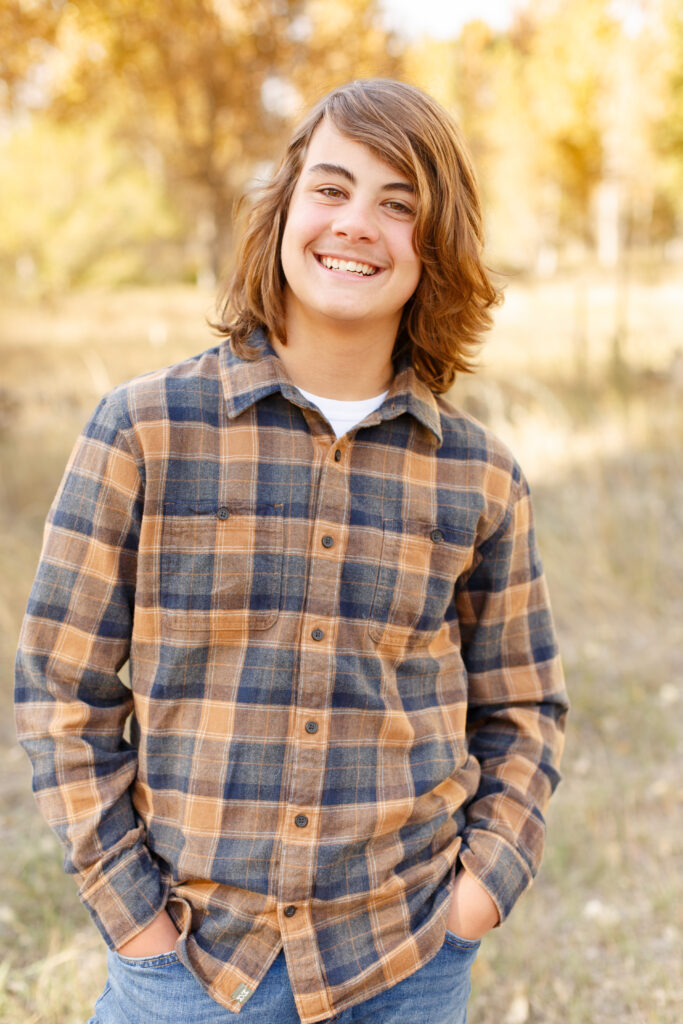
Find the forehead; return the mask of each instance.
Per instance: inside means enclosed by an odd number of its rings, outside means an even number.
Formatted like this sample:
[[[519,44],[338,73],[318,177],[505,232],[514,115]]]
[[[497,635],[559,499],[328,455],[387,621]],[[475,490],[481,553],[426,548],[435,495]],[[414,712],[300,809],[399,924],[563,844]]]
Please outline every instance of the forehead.
[[[381,157],[368,146],[356,141],[339,130],[326,116],[316,128],[311,137],[302,166],[302,178],[307,175],[320,164],[345,167],[356,175],[362,174],[371,175],[381,181],[401,181],[410,184],[410,179],[394,165]]]

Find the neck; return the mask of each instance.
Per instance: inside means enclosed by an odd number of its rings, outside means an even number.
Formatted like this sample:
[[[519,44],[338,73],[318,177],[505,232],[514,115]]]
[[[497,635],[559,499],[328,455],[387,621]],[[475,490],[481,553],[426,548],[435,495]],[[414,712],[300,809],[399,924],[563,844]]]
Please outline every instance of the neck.
[[[352,401],[372,398],[389,388],[394,375],[392,359],[396,330],[395,323],[384,332],[375,325],[370,328],[333,322],[328,325],[317,323],[314,330],[294,316],[287,316],[286,346],[277,337],[270,340],[293,384],[321,397]]]

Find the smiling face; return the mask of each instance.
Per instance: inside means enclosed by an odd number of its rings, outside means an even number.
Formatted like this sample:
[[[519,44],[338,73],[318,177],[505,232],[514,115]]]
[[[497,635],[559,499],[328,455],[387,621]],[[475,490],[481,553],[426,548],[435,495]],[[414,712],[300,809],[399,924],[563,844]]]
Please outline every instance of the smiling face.
[[[404,305],[415,291],[421,275],[421,263],[414,249],[412,240],[416,217],[416,196],[411,183],[399,172],[378,158],[369,148],[340,133],[326,117],[313,133],[292,197],[282,240],[281,259],[286,281],[286,324],[288,335],[291,326],[314,333],[342,325],[347,329],[369,328],[393,348]]]

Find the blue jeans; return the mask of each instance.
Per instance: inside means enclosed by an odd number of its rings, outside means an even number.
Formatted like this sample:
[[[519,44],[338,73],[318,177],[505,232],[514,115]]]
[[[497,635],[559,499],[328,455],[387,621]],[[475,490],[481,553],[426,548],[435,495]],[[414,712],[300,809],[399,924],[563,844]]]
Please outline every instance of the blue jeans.
[[[212,999],[174,953],[143,959],[125,958],[109,951],[108,956],[109,977],[88,1024],[245,1024],[299,1024],[283,953],[279,954],[252,997],[237,1016]],[[465,1024],[467,1002],[470,990],[470,970],[480,943],[462,939],[447,931],[443,946],[431,961],[411,976],[368,1000],[343,1011],[328,1020],[340,1024]]]

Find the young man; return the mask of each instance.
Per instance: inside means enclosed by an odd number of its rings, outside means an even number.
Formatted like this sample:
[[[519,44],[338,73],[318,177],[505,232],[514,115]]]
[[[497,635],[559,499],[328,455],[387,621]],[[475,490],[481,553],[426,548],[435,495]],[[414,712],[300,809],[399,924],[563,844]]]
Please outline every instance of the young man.
[[[109,946],[109,980],[91,1021],[99,1024],[226,1022],[234,1012],[260,1024],[319,1021],[454,1024],[465,1020],[470,967],[483,934],[503,920],[536,871],[544,842],[543,811],[555,785],[566,702],[525,481],[505,446],[440,396],[468,362],[497,297],[481,261],[481,220],[476,184],[462,139],[447,112],[417,89],[392,81],[364,81],[339,88],[320,103],[294,135],[281,166],[252,208],[220,327],[227,340],[194,359],[123,385],[104,398],[78,443],[49,517],[44,550],[22,634],[17,671],[18,730],[32,760],[37,801],[66,846],[66,868],[79,876],[80,894]],[[116,675],[130,658],[130,690]]]

